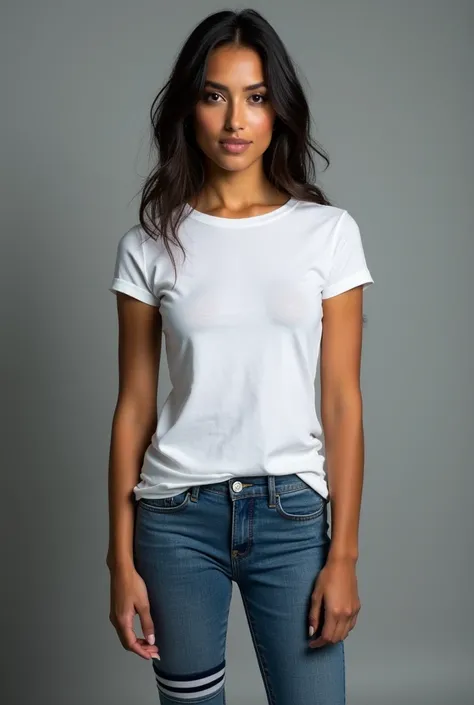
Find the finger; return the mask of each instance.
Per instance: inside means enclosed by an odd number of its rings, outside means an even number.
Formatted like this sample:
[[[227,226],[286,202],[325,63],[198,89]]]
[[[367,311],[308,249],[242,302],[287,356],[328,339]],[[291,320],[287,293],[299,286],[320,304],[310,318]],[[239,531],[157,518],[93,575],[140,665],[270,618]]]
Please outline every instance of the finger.
[[[353,630],[357,622],[357,614],[355,614],[352,618],[349,623],[349,632]]]
[[[318,648],[332,642],[332,637],[334,633],[336,628],[337,622],[336,618],[330,612],[326,611],[324,624],[323,629],[321,636],[314,640],[309,643],[310,647],[314,648]]]
[[[132,620],[127,618],[119,621],[118,631],[120,639],[124,648],[133,652],[149,661],[151,657],[144,646],[142,642],[138,640],[132,626]]]
[[[328,642],[332,642],[336,633],[338,626],[339,618],[330,611],[326,618],[324,627],[322,635]]]
[[[321,625],[323,617],[322,608],[323,594],[316,594],[312,596],[311,608],[308,617],[308,632],[310,639]]]
[[[149,605],[145,605],[135,606],[138,613],[141,626],[144,637],[149,644],[154,645],[155,643],[155,631],[153,622],[151,616]]]
[[[349,631],[349,623],[350,617],[345,617],[338,620],[336,628],[334,634],[333,639],[335,643],[342,641],[346,638]]]
[[[159,650],[156,645],[149,645],[145,639],[138,637],[137,640],[148,654],[149,654],[151,658],[156,658],[160,661],[160,657]]]
[[[310,641],[309,643],[309,647],[312,648],[319,648],[324,646],[328,643],[329,643],[326,639],[321,636],[314,641]]]
[[[348,633],[350,633],[354,628],[357,622],[359,612],[361,608],[360,601],[358,605],[355,609],[349,621],[348,628]]]

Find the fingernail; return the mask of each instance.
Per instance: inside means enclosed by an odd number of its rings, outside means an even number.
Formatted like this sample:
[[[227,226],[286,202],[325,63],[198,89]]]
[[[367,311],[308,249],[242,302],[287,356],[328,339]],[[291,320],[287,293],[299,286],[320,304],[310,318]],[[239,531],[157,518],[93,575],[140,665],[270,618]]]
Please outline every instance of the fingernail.
[[[309,636],[312,637],[314,633],[314,631],[315,631],[313,626],[311,624],[309,627]]]
[[[147,640],[150,645],[154,645],[155,641],[155,637],[154,634],[151,634],[147,636]]]
[[[155,655],[152,655],[153,660],[154,659],[161,660],[159,655],[157,654],[153,654]]]

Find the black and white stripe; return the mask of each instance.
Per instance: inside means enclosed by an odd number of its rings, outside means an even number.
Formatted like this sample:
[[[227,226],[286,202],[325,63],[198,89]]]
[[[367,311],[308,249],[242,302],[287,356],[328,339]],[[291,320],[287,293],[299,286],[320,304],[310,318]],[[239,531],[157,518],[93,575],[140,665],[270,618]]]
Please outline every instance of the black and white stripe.
[[[225,682],[225,660],[219,665],[209,670],[183,675],[177,675],[166,672],[160,669],[156,662],[153,663],[158,689],[165,695],[173,696],[176,699],[185,702],[190,699],[209,697],[219,691],[223,686]]]

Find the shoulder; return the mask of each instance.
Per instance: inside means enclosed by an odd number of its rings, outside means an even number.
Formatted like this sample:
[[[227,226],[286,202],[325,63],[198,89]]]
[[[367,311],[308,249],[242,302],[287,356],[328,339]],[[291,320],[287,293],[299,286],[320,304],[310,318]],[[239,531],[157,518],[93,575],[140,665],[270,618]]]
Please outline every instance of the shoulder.
[[[339,206],[322,204],[307,201],[299,200],[296,207],[293,211],[293,215],[295,222],[295,228],[300,228],[315,238],[319,246],[326,248],[330,252],[335,250],[338,241],[347,239],[352,240],[358,231],[357,223],[347,210]]]
[[[316,224],[333,225],[335,226],[346,214],[349,215],[345,209],[334,205],[321,204],[308,201],[298,200],[297,207],[294,212],[298,217],[302,217]]]
[[[155,238],[145,231],[143,227],[140,223],[136,223],[120,236],[118,243],[118,249],[119,253],[125,255],[129,254],[138,258],[144,259],[153,258],[164,249],[160,238]]]
[[[141,234],[141,228],[137,223],[121,234],[121,235],[118,241],[117,246],[119,252],[124,254],[128,252],[133,253],[137,253],[141,249],[143,241]]]
[[[335,217],[339,216],[344,212],[343,208],[333,205],[322,204],[310,201],[302,200],[297,200],[298,206],[297,211],[304,212],[314,214],[322,215],[326,217]]]
[[[334,245],[338,240],[345,240],[349,242],[360,239],[360,231],[358,223],[354,217],[348,210],[338,206],[330,205],[325,205],[304,201],[299,201],[297,210],[303,218],[316,226],[324,227]]]

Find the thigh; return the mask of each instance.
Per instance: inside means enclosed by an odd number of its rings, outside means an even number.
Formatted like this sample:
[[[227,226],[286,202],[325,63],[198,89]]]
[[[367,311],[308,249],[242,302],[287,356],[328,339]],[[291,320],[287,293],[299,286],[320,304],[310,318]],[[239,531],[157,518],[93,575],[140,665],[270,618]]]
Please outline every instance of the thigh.
[[[313,490],[303,491],[277,497],[277,507],[269,507],[266,499],[261,498],[255,503],[253,544],[248,556],[241,561],[238,582],[259,664],[270,705],[345,705],[345,670],[343,641],[316,649],[309,648],[308,617],[311,604],[311,595],[318,575],[326,561],[330,543],[327,518],[327,502]]]
[[[218,531],[206,531],[204,527],[212,520],[201,501],[192,502],[188,492],[183,492],[170,502],[165,500],[140,500],[137,507],[134,540],[134,554],[135,566],[147,586],[151,615],[155,628],[156,642],[161,660],[152,659],[152,664],[161,703],[194,703],[205,702],[211,705],[223,705],[225,701],[225,644],[232,589],[232,582],[223,563]]]

